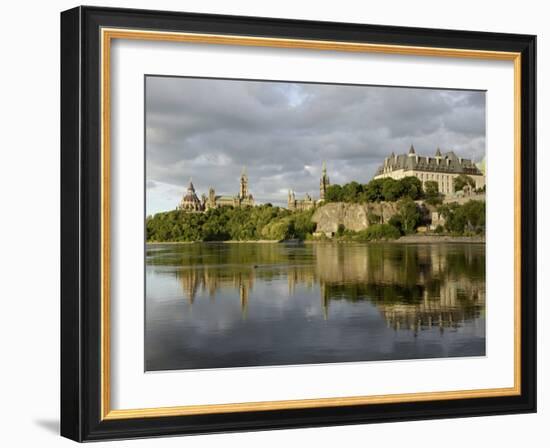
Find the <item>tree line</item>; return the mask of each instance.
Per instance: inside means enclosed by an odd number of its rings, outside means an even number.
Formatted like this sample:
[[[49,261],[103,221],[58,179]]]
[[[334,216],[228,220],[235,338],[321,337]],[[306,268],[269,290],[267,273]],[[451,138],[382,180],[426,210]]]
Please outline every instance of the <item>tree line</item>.
[[[424,192],[421,181],[412,175],[398,180],[392,178],[374,179],[366,184],[361,184],[355,181],[342,185],[334,184],[328,187],[325,196],[326,202],[343,202],[356,203],[379,202],[383,201],[392,202],[405,198],[416,200],[423,198]]]
[[[356,203],[379,202],[383,201],[392,202],[407,198],[414,200],[424,199],[428,204],[435,205],[442,203],[442,196],[439,191],[438,183],[435,181],[427,181],[423,184],[416,176],[408,176],[401,179],[386,178],[378,179],[374,179],[364,185],[354,181],[343,185],[334,184],[328,187],[325,196],[326,202],[341,202]],[[453,179],[454,190],[459,192],[467,186],[475,190],[475,182],[472,177],[462,174]]]
[[[154,242],[226,241],[230,240],[243,241],[305,239],[315,231],[316,225],[310,220],[314,210],[299,212],[292,212],[286,209],[267,204],[254,207],[244,207],[240,208],[226,207],[211,209],[204,213],[191,213],[180,210],[175,210],[157,214],[147,217],[146,222],[147,242]]]
[[[462,205],[456,203],[442,204],[442,197],[438,190],[438,184],[434,181],[426,181],[423,186],[420,180],[412,176],[397,180],[390,178],[372,180],[366,184],[351,182],[342,186],[335,184],[328,188],[325,197],[325,202],[337,202],[360,203],[385,201],[396,202],[396,213],[385,223],[381,222],[381,217],[375,216],[369,217],[369,228],[359,232],[352,232],[341,226],[335,235],[337,239],[349,239],[361,241],[392,239],[415,232],[419,226],[427,224],[426,216],[414,201],[421,199],[433,206],[438,206],[437,210],[445,220],[445,226],[437,229],[439,233],[444,231],[454,234],[481,234],[485,232],[485,202],[472,200]],[[155,214],[146,218],[146,233],[148,242],[226,241],[231,240],[241,241],[305,239],[311,239],[317,226],[311,219],[315,209],[304,211],[293,211],[268,204],[258,206],[237,208],[225,207],[211,209],[204,213],[194,213],[178,210]],[[472,184],[473,180],[467,176],[458,176],[455,188]]]
[[[444,204],[438,207],[438,211],[445,220],[444,228],[447,232],[455,234],[484,234],[486,226],[486,206],[485,201],[471,200],[461,205],[455,202],[455,203]],[[438,233],[444,230],[443,229],[437,229]]]

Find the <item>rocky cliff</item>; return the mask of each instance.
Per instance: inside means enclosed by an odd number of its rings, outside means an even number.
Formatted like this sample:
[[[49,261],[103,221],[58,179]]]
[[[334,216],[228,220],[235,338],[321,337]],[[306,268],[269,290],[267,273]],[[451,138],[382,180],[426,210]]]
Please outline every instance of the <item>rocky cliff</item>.
[[[397,203],[390,203],[383,202],[379,203],[356,204],[352,203],[328,203],[318,208],[312,216],[312,221],[317,224],[316,232],[329,233],[333,233],[337,232],[339,226],[343,225],[345,229],[356,231],[364,230],[370,225],[377,223],[387,223],[392,216],[397,212]]]

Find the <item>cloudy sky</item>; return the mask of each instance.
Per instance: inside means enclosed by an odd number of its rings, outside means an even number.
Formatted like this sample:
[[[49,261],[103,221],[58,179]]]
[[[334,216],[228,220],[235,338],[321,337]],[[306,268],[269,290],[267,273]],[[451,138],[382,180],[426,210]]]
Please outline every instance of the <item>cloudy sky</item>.
[[[269,202],[285,206],[288,189],[293,189],[300,198],[306,192],[317,199],[322,160],[326,161],[331,183],[368,182],[385,157],[391,153],[406,153],[412,143],[419,155],[433,155],[438,146],[444,151],[454,150],[457,155],[479,162],[485,155],[485,92],[346,85],[160,77],[146,77],[146,170],[147,214],[175,209],[191,177],[200,197],[212,185],[218,194],[237,194],[241,169],[247,167],[250,189],[257,203]]]

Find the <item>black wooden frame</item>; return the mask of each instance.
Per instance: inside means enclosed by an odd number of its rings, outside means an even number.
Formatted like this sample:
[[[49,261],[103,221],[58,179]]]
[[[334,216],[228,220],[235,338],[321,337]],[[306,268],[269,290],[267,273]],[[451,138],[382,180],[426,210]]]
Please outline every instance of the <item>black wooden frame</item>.
[[[287,20],[263,18],[88,7],[79,7],[61,13],[61,387],[61,435],[78,441],[300,427],[535,412],[536,408],[536,98],[536,36],[524,35],[396,27],[373,25]],[[100,357],[100,259],[100,186],[100,27],[104,27],[244,35],[250,36],[356,42],[517,52],[521,53],[521,310],[521,395],[486,398],[460,399],[405,403],[377,404],[287,410],[113,420],[100,420]]]

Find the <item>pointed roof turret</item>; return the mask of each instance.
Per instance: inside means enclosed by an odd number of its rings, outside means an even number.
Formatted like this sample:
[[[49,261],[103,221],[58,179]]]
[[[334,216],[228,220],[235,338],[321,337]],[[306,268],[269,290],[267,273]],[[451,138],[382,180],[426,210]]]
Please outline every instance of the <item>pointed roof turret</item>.
[[[189,182],[188,191],[196,192],[195,191],[195,190],[194,186],[192,182],[192,178],[190,178]]]
[[[408,156],[413,156],[417,153],[415,153],[415,149],[413,145],[411,144],[410,148],[409,149]]]
[[[442,157],[442,155],[439,147],[438,146],[435,154],[436,157]]]

